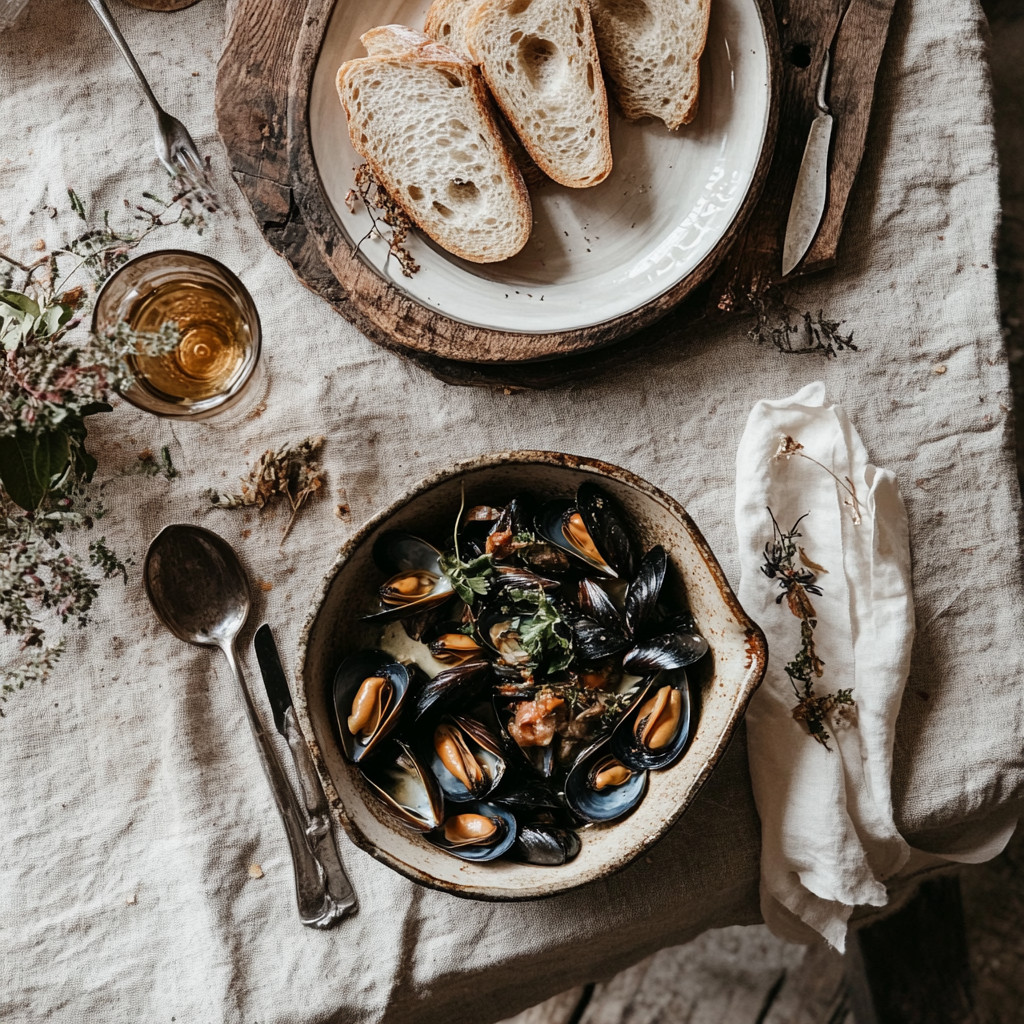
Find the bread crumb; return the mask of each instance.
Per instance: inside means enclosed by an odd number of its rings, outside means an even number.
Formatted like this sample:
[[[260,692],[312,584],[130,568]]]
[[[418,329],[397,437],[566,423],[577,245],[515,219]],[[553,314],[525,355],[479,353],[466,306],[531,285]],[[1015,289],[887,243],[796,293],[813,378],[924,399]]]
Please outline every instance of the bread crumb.
[[[35,241],[33,245],[33,249],[37,251],[42,251],[46,249],[46,243],[44,239],[40,238]]]
[[[947,366],[940,364],[933,368],[933,373],[939,375],[944,375],[947,371]]]
[[[260,580],[258,585],[262,592],[270,592],[273,588],[273,583],[269,581],[265,580]]]
[[[137,894],[132,894],[132,896],[125,901],[126,905],[131,906],[137,904]]]
[[[248,866],[248,873],[251,878],[256,879],[262,878],[264,874],[261,865],[255,863]]]
[[[248,539],[251,535],[252,532],[251,529],[244,529],[240,532],[240,536],[244,539]]]

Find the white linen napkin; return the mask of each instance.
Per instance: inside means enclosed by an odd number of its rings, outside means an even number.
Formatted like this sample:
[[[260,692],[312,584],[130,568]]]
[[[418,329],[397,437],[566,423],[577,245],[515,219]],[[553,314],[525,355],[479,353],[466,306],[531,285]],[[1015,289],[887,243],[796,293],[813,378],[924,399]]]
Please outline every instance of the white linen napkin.
[[[741,562],[740,603],[767,634],[769,652],[768,672],[746,715],[753,792],[762,824],[761,903],[763,918],[777,935],[805,943],[817,933],[842,952],[850,913],[859,903],[882,907],[888,899],[883,881],[900,870],[910,851],[894,825],[890,785],[894,728],[908,671],[914,628],[907,518],[894,474],[869,464],[866,450],[843,408],[826,403],[824,383],[816,382],[784,401],[761,401],[752,408],[737,454],[736,518]],[[825,707],[817,739],[812,733],[815,705],[804,721],[793,716],[807,678],[817,699],[849,690],[853,703]]]

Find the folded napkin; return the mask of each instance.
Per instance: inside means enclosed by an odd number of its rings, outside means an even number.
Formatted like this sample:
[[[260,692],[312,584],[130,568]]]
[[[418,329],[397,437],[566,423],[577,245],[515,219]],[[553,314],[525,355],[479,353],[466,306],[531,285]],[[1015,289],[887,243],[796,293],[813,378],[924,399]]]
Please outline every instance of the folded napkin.
[[[764,919],[778,936],[805,943],[818,934],[843,951],[848,918],[856,905],[883,906],[888,899],[883,881],[904,866],[910,850],[894,826],[890,785],[894,728],[908,671],[914,628],[907,518],[894,474],[870,465],[864,446],[843,409],[825,402],[825,386],[818,381],[783,401],[757,403],[751,412],[737,454],[736,518],[741,562],[740,602],[768,636],[768,672],[747,713],[749,760],[755,798],[762,825],[761,906]]]

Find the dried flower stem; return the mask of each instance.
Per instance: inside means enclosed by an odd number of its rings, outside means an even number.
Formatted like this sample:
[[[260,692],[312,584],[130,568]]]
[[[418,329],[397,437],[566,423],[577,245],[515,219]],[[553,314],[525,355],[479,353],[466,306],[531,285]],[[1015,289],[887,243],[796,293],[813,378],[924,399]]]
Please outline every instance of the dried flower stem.
[[[840,478],[830,469],[819,461],[808,454],[803,445],[788,435],[781,435],[779,447],[772,458],[776,460],[783,458],[788,459],[794,455],[806,459],[821,468],[833,478],[849,495],[849,499],[844,499],[844,504],[851,508],[851,514],[854,525],[860,525],[862,521],[861,512],[862,507],[857,497],[854,482],[848,477]]]

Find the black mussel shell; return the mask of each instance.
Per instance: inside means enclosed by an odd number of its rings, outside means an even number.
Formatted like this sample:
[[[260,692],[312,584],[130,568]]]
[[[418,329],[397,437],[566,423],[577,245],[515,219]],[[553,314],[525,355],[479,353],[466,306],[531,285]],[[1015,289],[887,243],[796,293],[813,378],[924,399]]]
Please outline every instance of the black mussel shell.
[[[435,778],[405,743],[396,740],[393,745],[389,744],[382,755],[369,764],[359,766],[374,794],[390,814],[406,827],[416,832],[427,833],[437,828],[444,820],[444,809],[441,791]]]
[[[544,504],[538,512],[535,521],[535,532],[543,540],[570,554],[590,572],[606,576],[615,576],[615,570],[603,561],[595,561],[572,543],[564,532],[563,525],[577,509],[571,500],[554,500]]]
[[[498,566],[493,580],[496,584],[496,588],[526,590],[535,590],[539,588],[549,592],[562,586],[560,581],[544,577],[528,569],[515,566]]]
[[[440,786],[446,800],[455,803],[462,803],[481,798],[494,790],[500,783],[505,772],[506,763],[501,743],[487,728],[484,724],[471,718],[460,716],[444,716],[435,728],[431,738],[430,767]],[[437,729],[446,726],[458,732],[472,755],[482,767],[482,778],[479,785],[470,789],[446,767],[437,751],[435,741]]]
[[[578,661],[583,664],[591,664],[604,660],[624,651],[631,645],[620,629],[611,627],[579,613],[569,606],[560,606],[559,610],[562,617],[569,625],[572,637],[573,650]]]
[[[625,765],[640,770],[666,769],[681,757],[689,745],[696,723],[693,700],[686,671],[679,669],[674,671],[659,673],[645,688],[616,726],[610,741],[611,753]],[[644,745],[636,734],[638,723],[643,728],[643,722],[638,721],[648,701],[665,685],[671,686],[680,694],[680,714],[671,741],[654,751]]]
[[[440,712],[461,706],[465,707],[473,702],[491,677],[491,663],[482,658],[475,658],[445,670],[426,682],[418,689],[414,704],[414,718],[418,720],[431,711]]]
[[[527,816],[535,817],[538,811],[562,811],[563,803],[555,789],[548,780],[509,771],[491,794],[492,799],[517,809],[522,809]]]
[[[380,650],[366,650],[350,656],[344,660],[335,675],[333,690],[335,717],[343,751],[348,759],[357,763],[374,752],[397,725],[416,678],[416,668],[397,663],[392,656]],[[363,682],[372,677],[385,677],[391,693],[377,728],[369,737],[358,737],[349,732],[348,721],[354,700]]]
[[[653,619],[667,571],[667,557],[664,548],[659,545],[647,552],[641,561],[636,575],[627,588],[625,599],[625,619],[626,629],[630,636],[640,639],[646,635],[644,627]]]
[[[605,626],[621,633],[623,629],[623,620],[617,608],[603,587],[593,580],[585,578],[579,581],[578,592],[578,606],[583,615]]]
[[[469,560],[485,554],[487,538],[494,525],[492,521],[473,520],[467,522],[460,528],[458,538],[459,553],[464,560]]]
[[[445,604],[454,596],[453,586],[440,568],[440,553],[429,543],[413,535],[391,530],[381,535],[373,545],[373,558],[378,567],[387,574],[389,581],[398,575],[416,572],[428,573],[437,579],[431,591],[420,598],[396,605],[381,604],[380,610],[362,617],[364,621],[371,621],[383,623],[418,615]]]
[[[700,634],[672,632],[640,643],[628,652],[623,661],[623,668],[625,672],[635,675],[648,675],[661,670],[669,671],[686,667],[701,659],[709,649],[708,641]]]
[[[595,546],[615,574],[621,578],[631,580],[635,574],[634,568],[636,561],[633,542],[616,503],[601,487],[589,482],[580,485],[576,495],[576,506]]]
[[[604,737],[581,753],[567,776],[565,784],[565,799],[571,810],[584,821],[595,823],[609,822],[620,819],[635,810],[646,794],[648,781],[647,771],[629,766],[631,774],[622,784],[598,790],[593,787],[592,781],[595,770],[602,762],[616,759],[608,739]]]
[[[436,548],[425,540],[408,533],[397,531],[389,531],[380,535],[374,543],[372,554],[374,562],[381,571],[390,576],[403,572],[418,570],[424,570],[441,576],[439,560],[440,554]]]
[[[503,601],[499,598],[480,613],[477,622],[478,635],[483,643],[499,660],[499,664],[512,668],[530,661],[530,655],[521,645],[518,640],[518,634],[511,624],[514,619],[529,617],[529,611],[519,612],[507,598]]]
[[[426,837],[433,845],[461,859],[480,862],[491,861],[505,854],[515,842],[517,831],[516,818],[509,809],[496,804],[478,801],[458,805],[457,814],[474,814],[501,821],[494,835],[487,843],[476,845],[453,845],[445,837],[443,824]]]
[[[518,861],[540,866],[560,866],[572,860],[578,855],[582,844],[579,836],[572,830],[542,823],[532,823],[520,826],[516,840],[509,852],[510,858]]]

